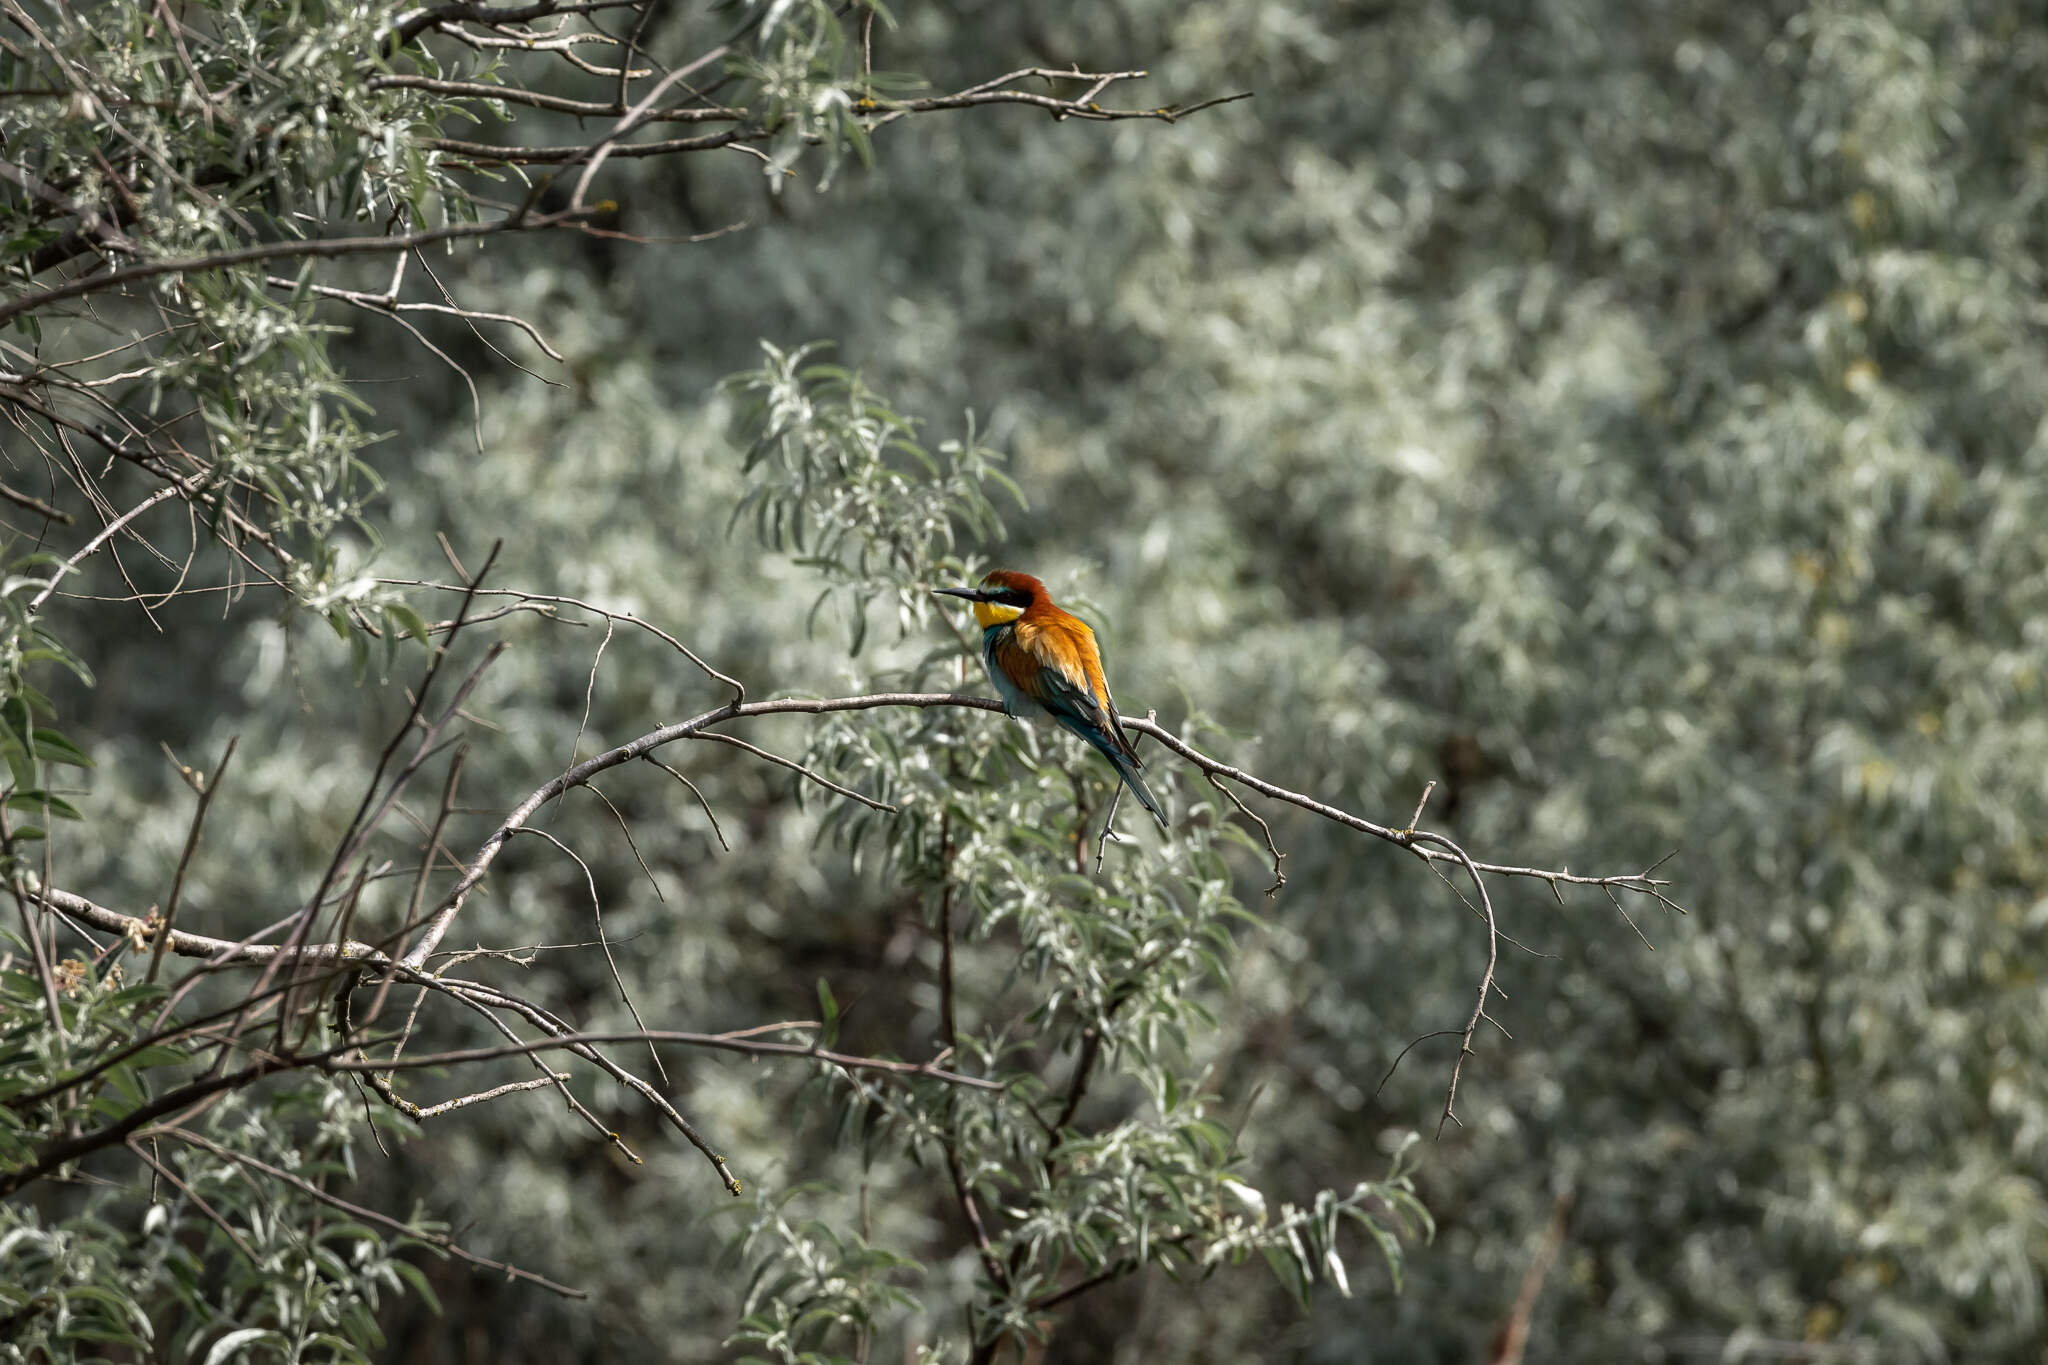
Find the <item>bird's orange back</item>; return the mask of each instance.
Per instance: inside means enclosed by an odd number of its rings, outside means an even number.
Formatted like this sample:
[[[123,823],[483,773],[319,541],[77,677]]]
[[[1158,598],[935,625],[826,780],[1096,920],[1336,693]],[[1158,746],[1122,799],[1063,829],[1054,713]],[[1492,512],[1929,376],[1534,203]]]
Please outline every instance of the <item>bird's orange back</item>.
[[[978,589],[938,588],[935,593],[969,599],[983,632],[983,661],[1009,715],[1053,723],[1080,738],[1109,760],[1124,784],[1165,829],[1168,820],[1140,774],[1141,763],[1124,731],[1108,686],[1094,632],[1083,622],[1054,604],[1040,579],[1017,571],[995,570],[985,575]]]
[[[1026,684],[1030,670],[1024,666],[1026,659],[1065,676],[1069,682],[1086,692],[1106,715],[1107,728],[1121,747],[1126,747],[1094,635],[1086,623],[1054,604],[1040,579],[1017,571],[997,570],[986,575],[982,586],[1029,593],[1030,601],[1015,619],[1007,647],[999,647],[1003,664],[1014,679]]]

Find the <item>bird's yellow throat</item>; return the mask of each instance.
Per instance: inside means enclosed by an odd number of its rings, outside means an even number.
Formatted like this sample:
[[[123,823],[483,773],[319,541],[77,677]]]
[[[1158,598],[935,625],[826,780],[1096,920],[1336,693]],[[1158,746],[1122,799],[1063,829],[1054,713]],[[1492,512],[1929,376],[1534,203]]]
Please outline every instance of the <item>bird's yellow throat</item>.
[[[979,624],[985,629],[1001,624],[1013,621],[1023,614],[1024,609],[1016,606],[982,601],[973,602],[973,610]]]

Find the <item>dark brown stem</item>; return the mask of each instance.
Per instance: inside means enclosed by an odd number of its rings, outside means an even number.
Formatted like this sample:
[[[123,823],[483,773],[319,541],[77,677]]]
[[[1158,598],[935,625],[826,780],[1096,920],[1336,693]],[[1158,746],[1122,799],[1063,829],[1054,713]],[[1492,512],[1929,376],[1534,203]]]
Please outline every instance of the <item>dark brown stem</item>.
[[[393,254],[444,241],[486,236],[505,231],[543,229],[566,225],[591,215],[587,212],[567,211],[535,217],[516,215],[481,223],[461,223],[402,235],[270,242],[194,257],[182,257],[149,262],[104,274],[83,276],[45,290],[22,295],[0,307],[0,325],[20,315],[68,299],[121,288],[138,281],[264,261],[300,257],[330,258],[369,253]]]
[[[322,1053],[296,1057],[265,1056],[240,1071],[212,1075],[176,1089],[98,1129],[46,1146],[31,1163],[0,1175],[0,1199],[10,1195],[64,1165],[103,1148],[123,1142],[141,1126],[221,1092],[239,1089],[271,1074],[314,1063],[348,1048],[336,1048]]]
[[[64,525],[72,525],[73,519],[70,514],[57,509],[37,498],[0,484],[0,498]]]
[[[1094,1067],[1099,1057],[1102,1044],[1102,1035],[1099,1029],[1090,1026],[1083,1030],[1082,1043],[1064,1102],[1059,1114],[1050,1126],[1056,1147],[1059,1140],[1058,1135],[1071,1124],[1081,1104]],[[1046,1167],[1051,1168],[1053,1157],[1049,1152]]]
[[[957,1023],[955,1014],[953,888],[950,872],[952,851],[949,816],[942,819],[940,861],[941,886],[938,911],[941,953],[940,980],[942,1042],[949,1056],[957,1050]],[[978,1206],[959,1155],[957,1115],[949,1127],[943,1143],[948,1172],[957,1201],[975,1239],[979,1256],[993,1283],[1006,1288],[1008,1280]]]
[[[939,898],[941,1027],[942,1044],[950,1054],[957,1051],[957,1032],[955,1008],[954,964],[953,886],[950,875],[951,852],[950,835],[950,815],[941,820],[941,890]]]

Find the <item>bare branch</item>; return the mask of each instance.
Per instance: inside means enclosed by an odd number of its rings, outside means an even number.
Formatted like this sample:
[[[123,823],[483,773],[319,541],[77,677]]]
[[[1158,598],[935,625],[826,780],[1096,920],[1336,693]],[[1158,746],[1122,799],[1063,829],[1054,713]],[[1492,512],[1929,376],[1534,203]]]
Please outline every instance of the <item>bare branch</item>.
[[[893,814],[898,812],[896,806],[875,799],[828,779],[802,764],[728,735],[707,731],[690,737],[697,740],[721,743],[737,748],[795,772],[824,788],[875,810]]]
[[[1272,860],[1272,868],[1275,880],[1264,892],[1267,899],[1275,898],[1287,881],[1282,865],[1286,855],[1277,848],[1269,823],[1252,811],[1212,773],[1204,773],[1206,780],[1219,792],[1226,797],[1239,812],[1258,826],[1264,839],[1267,850]]]
[[[1479,984],[1474,1011],[1462,1033],[1460,1049],[1449,1084],[1443,1113],[1436,1130],[1440,1139],[1446,1121],[1458,1121],[1454,1109],[1456,1094],[1465,1060],[1473,1054],[1471,1043],[1480,1021],[1484,1016],[1489,995],[1496,993],[1495,977],[1498,961],[1499,937],[1494,909],[1479,868],[1459,846],[1443,836],[1423,831],[1413,831],[1409,837],[1416,840],[1427,840],[1448,851],[1463,864],[1479,896],[1488,931],[1486,965]]]
[[[941,693],[882,693],[829,699],[782,699],[764,702],[732,702],[687,720],[657,729],[570,768],[526,797],[482,844],[463,878],[451,889],[423,935],[402,960],[417,968],[439,943],[470,892],[482,880],[506,840],[545,805],[603,771],[644,757],[667,744],[697,736],[734,720],[781,714],[833,714],[885,708],[957,708],[1001,712],[1002,704],[992,699]],[[1125,728],[1150,735],[1208,775],[1224,777],[1266,795],[1401,847],[1426,861],[1453,860],[1478,873],[1614,888],[1652,896],[1667,883],[1639,873],[1587,878],[1557,871],[1480,863],[1441,848],[1456,848],[1445,839],[1377,824],[1209,757],[1154,721],[1124,720]]]
[[[334,258],[351,255],[402,252],[445,241],[484,237],[507,231],[538,231],[573,224],[589,216],[589,211],[567,211],[535,216],[516,213],[483,223],[461,223],[393,236],[317,239],[263,243],[201,255],[152,261],[98,275],[86,275],[0,304],[0,324],[67,299],[114,290],[145,280],[273,260],[297,258]]]
[[[541,1022],[541,1017],[552,1018],[536,1007],[487,987],[478,987],[468,983],[444,981],[437,987],[485,1020],[493,1029],[515,1044],[524,1042],[497,1011],[509,1010],[529,1019],[549,1033],[558,1034],[569,1031],[550,1022]],[[643,1159],[621,1136],[598,1119],[576,1096],[569,1086],[567,1073],[554,1072],[533,1052],[526,1057],[533,1069],[550,1078],[568,1110],[636,1166],[644,1164]],[[610,1069],[607,1060],[593,1048],[577,1048],[571,1054],[591,1060],[603,1069]],[[425,1109],[412,1115],[417,1120],[428,1113]]]
[[[666,772],[691,792],[704,812],[722,851],[730,853],[731,848],[724,836],[716,815],[701,791],[689,778],[676,769],[649,755],[643,755],[646,761]]]
[[[20,492],[4,484],[0,484],[0,498],[33,512],[47,519],[66,525],[72,524],[74,519],[69,513],[60,510],[31,495]]]
[[[524,6],[495,7],[470,3],[451,3],[420,11],[400,21],[392,31],[386,47],[387,56],[394,54],[430,30],[447,25],[470,22],[493,26],[524,23],[531,20],[570,14],[585,14],[637,4],[642,0],[584,0],[580,4],[567,0],[537,0]]]
[[[323,1064],[323,1070],[353,1072],[452,1066],[561,1048],[571,1049],[600,1043],[666,1043],[752,1055],[808,1059],[854,1071],[869,1071],[910,1078],[926,1078],[969,1089],[998,1092],[1007,1088],[1003,1083],[947,1070],[935,1064],[847,1054],[803,1044],[774,1042],[744,1036],[756,1030],[725,1034],[708,1034],[670,1030],[636,1030],[566,1033],[504,1047],[461,1050],[405,1058],[395,1063],[376,1061],[335,1061]]]
[[[399,1233],[408,1239],[422,1242],[471,1264],[534,1284],[562,1296],[574,1299],[588,1298],[587,1292],[556,1283],[535,1273],[467,1251],[445,1236],[425,1231],[378,1212],[340,1198],[301,1177],[179,1127],[161,1126],[142,1136],[165,1136],[187,1143],[286,1183],[327,1205]]]
[[[561,595],[532,593],[511,589],[469,588],[463,585],[442,583],[427,580],[386,578],[377,580],[380,584],[425,588],[445,592],[472,593],[479,597],[513,597],[524,603],[572,606],[611,621],[623,622],[654,636],[687,659],[712,680],[732,689],[737,703],[745,700],[745,687],[738,680],[717,670],[668,632],[634,613],[613,611],[582,599]]]
[[[198,846],[206,815],[239,743],[239,734],[230,739],[210,779],[200,776],[188,777],[198,794],[198,801],[185,844],[175,871],[173,882],[155,936],[155,943],[144,982],[152,983],[157,979],[165,951],[169,944],[189,865]]]
[[[550,1072],[534,1079],[507,1083],[482,1092],[469,1094],[424,1108],[415,1108],[411,1116],[418,1120],[423,1120],[511,1094],[552,1086],[570,1079],[569,1072]]]
[[[28,603],[27,610],[30,614],[36,613],[66,575],[97,551],[141,514],[172,497],[182,495],[187,491],[182,484],[174,482],[153,493],[135,506],[108,523],[82,547],[60,565],[43,587]],[[7,308],[0,306],[0,317],[4,317]]]
[[[705,67],[723,58],[731,50],[727,43],[708,50],[665,76],[596,143],[586,149],[587,163],[574,188],[571,198],[572,205],[583,206],[589,187],[596,174],[621,139],[650,120],[655,107],[668,90]],[[626,80],[621,63],[620,89],[623,96]],[[630,62],[630,48],[626,60]]]
[[[262,1262],[236,1229],[231,1225],[181,1177],[145,1149],[140,1138],[130,1138],[125,1145],[160,1177],[173,1185],[212,1222],[216,1225],[251,1266],[260,1269]]]
[[[1405,828],[1411,832],[1418,828],[1422,813],[1435,789],[1437,784],[1435,779],[1430,779],[1426,783],[1410,820]]]
[[[892,113],[875,122],[877,127],[903,114],[961,109],[998,104],[1014,104],[1042,109],[1060,119],[1074,118],[1096,121],[1152,120],[1170,122],[1213,107],[1253,98],[1253,92],[1245,91],[1206,99],[1190,105],[1143,108],[1105,108],[1089,100],[1071,100],[1021,91],[991,89],[897,101],[872,101]],[[1058,73],[1073,80],[1073,73]]]
[[[1411,1040],[1397,1055],[1374,1092],[1375,1100],[1385,1088],[1408,1053],[1421,1043],[1439,1037],[1463,1037],[1459,1030],[1447,1029],[1431,1031]]]
[[[520,832],[548,840],[575,862],[582,871],[591,900],[596,931],[613,980],[637,1028],[644,1032],[645,1024],[624,985],[603,924],[601,900],[594,875],[585,861],[561,840],[549,832],[528,827]],[[657,1052],[650,1043],[648,1051],[665,1084],[669,1080]]]

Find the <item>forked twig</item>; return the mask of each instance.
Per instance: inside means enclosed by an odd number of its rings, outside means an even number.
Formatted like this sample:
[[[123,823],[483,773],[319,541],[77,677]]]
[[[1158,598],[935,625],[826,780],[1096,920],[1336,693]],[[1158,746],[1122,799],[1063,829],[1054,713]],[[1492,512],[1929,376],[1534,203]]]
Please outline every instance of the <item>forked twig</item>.
[[[175,873],[171,889],[157,927],[145,983],[154,983],[157,979],[179,906],[189,866],[199,843],[206,815],[236,751],[240,739],[238,734],[230,738],[210,780],[203,775],[193,774],[180,767],[181,773],[198,794],[198,802]]]

